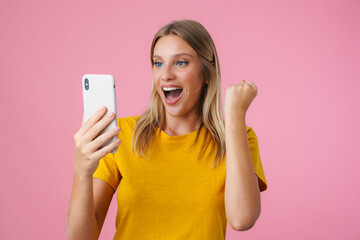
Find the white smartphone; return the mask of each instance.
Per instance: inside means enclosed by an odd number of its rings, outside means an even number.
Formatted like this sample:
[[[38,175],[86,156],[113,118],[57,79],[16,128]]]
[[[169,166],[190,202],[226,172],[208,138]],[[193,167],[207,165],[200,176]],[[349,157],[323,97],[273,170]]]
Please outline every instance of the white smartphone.
[[[113,76],[108,74],[85,74],[82,78],[82,82],[84,110],[84,121],[86,121],[97,111],[103,106],[107,106],[107,112],[104,117],[111,112],[115,114],[115,119],[98,135],[100,135],[115,128],[117,125],[117,118],[116,97],[115,80]],[[117,135],[110,140],[100,147],[104,147],[117,139]],[[112,152],[112,154],[116,152],[117,148]]]

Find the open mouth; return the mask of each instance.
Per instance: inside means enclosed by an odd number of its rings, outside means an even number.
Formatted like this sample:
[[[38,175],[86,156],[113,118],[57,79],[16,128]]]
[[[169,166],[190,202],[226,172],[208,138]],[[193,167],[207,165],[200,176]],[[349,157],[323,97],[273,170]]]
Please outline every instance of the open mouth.
[[[161,89],[163,90],[166,100],[169,102],[174,102],[178,100],[182,93],[183,89],[178,87],[165,87]]]

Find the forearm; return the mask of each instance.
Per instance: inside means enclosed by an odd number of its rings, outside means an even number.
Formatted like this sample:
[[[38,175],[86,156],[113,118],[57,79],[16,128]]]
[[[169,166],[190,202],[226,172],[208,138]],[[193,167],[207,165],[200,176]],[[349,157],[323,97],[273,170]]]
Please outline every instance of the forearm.
[[[226,120],[225,124],[226,144],[226,172],[225,195],[225,206],[227,219],[232,226],[238,230],[246,230],[252,227],[255,223],[260,213],[261,208],[259,187],[258,186],[258,181],[253,169],[249,147],[245,119],[245,115],[240,117],[233,117],[229,116]]]
[[[84,239],[89,240],[94,239],[98,239],[99,233],[99,228],[96,219],[94,206],[93,185],[93,181],[92,177],[81,177],[74,174],[73,186],[67,218],[67,227],[68,239],[72,240],[73,239],[79,240]]]

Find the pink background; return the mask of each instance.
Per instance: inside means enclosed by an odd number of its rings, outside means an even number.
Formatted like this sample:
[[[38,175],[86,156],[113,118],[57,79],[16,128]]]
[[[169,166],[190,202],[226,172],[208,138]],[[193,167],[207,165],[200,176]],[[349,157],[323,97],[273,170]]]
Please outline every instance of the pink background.
[[[227,239],[360,239],[359,218],[360,214],[359,169],[359,149],[360,121],[358,93],[360,89],[360,0],[334,1],[216,1],[106,1],[19,1],[1,0],[0,5],[0,100],[1,118],[0,131],[1,163],[0,186],[0,239],[66,239],[66,215],[72,183],[72,172],[74,153],[73,136],[81,124],[83,107],[82,103],[81,76],[86,73],[111,73],[117,80],[118,117],[141,114],[149,99],[151,87],[151,72],[149,54],[152,37],[160,27],[171,20],[187,18],[198,20],[206,27],[214,39],[219,55],[223,80],[223,95],[227,86],[237,83],[242,78],[253,82],[260,88],[247,116],[247,124],[253,127],[258,136],[263,166],[268,182],[268,190],[262,193],[262,213],[255,226],[247,232],[236,232],[228,225]],[[113,201],[100,239],[112,239],[115,230],[114,226],[116,206]]]

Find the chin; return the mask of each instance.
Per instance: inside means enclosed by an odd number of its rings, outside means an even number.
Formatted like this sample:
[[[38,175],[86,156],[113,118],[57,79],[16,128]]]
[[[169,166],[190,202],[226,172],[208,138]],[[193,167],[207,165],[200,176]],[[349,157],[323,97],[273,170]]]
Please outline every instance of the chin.
[[[176,117],[184,115],[181,110],[182,109],[178,109],[176,108],[177,109],[170,107],[166,107],[166,104],[165,107],[165,113],[172,116]]]

